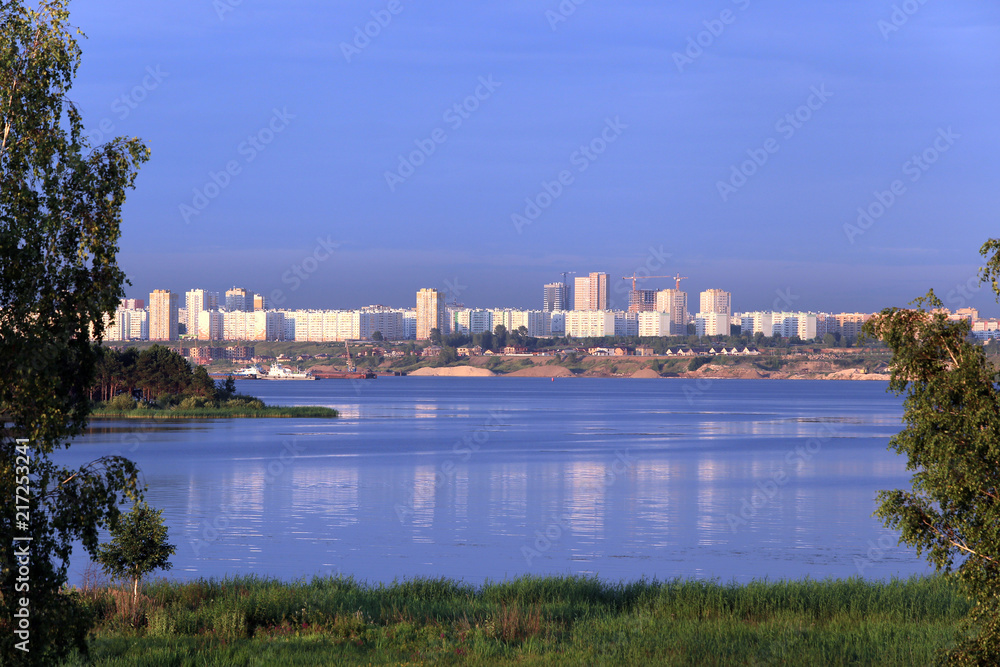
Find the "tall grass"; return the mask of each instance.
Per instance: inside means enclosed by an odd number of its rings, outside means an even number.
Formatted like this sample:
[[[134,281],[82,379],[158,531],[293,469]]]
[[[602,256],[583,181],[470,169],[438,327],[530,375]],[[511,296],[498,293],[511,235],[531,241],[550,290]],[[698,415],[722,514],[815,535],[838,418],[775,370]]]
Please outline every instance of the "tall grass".
[[[886,582],[850,580],[756,582],[745,585],[683,580],[612,583],[585,577],[526,577],[476,586],[444,579],[417,579],[368,586],[350,578],[317,578],[290,583],[255,576],[174,583],[159,581],[144,585],[140,609],[128,609],[113,587],[90,586],[83,592],[99,621],[92,647],[94,665],[221,664],[232,665],[305,664],[575,664],[706,664],[710,665],[819,664],[911,665],[932,663],[937,651],[948,646],[969,606],[943,578],[916,578]]]

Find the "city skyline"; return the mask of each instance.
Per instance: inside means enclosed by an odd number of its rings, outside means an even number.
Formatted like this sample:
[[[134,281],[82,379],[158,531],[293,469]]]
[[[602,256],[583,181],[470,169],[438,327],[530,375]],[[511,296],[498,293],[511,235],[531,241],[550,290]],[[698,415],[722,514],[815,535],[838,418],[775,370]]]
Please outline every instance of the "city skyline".
[[[380,301],[403,303],[414,286],[463,285],[473,301],[534,307],[538,285],[558,281],[561,273],[599,265],[614,281],[640,270],[697,277],[692,290],[733,284],[735,301],[767,304],[785,292],[826,311],[902,306],[933,286],[950,306],[995,307],[988,290],[964,290],[982,262],[976,250],[991,235],[1000,194],[993,184],[1000,139],[994,119],[1000,79],[1000,7],[977,2],[917,3],[915,12],[898,14],[892,2],[805,3],[792,9],[749,0],[663,3],[646,0],[581,4],[565,16],[557,3],[397,5],[393,15],[382,1],[340,8],[317,2],[268,7],[226,1],[158,4],[143,16],[122,16],[119,6],[101,2],[74,6],[73,21],[85,31],[83,64],[70,95],[94,143],[120,135],[142,137],[153,152],[124,208],[120,262],[140,295],[188,277],[196,284],[252,284],[263,293],[281,290],[290,306],[357,307]]]
[[[481,308],[446,302],[446,293],[429,287],[416,291],[414,307],[372,305],[359,309],[297,309],[265,306],[265,297],[243,288],[228,289],[224,303],[217,293],[195,288],[186,292],[186,309],[178,309],[179,294],[159,289],[149,294],[150,308],[144,309],[141,299],[123,299],[115,313],[108,316],[105,340],[293,341],[405,340],[428,341],[435,330],[444,335],[490,333],[499,325],[532,337],[662,337],[696,335],[700,338],[735,335],[796,336],[803,341],[823,339],[828,334],[856,339],[872,313],[782,309],[733,311],[731,293],[715,287],[699,293],[698,310],[688,310],[688,293],[676,287],[683,278],[675,275],[675,287],[657,291],[635,290],[630,295],[628,310],[606,309],[606,273],[594,272],[578,280],[575,292],[581,296],[570,310],[549,309],[556,283],[544,285],[545,308],[525,310],[507,307]],[[1000,319],[982,316],[976,308],[946,310],[949,317],[969,320],[973,336],[983,341],[1000,337]],[[179,335],[179,325],[187,322],[184,335]]]

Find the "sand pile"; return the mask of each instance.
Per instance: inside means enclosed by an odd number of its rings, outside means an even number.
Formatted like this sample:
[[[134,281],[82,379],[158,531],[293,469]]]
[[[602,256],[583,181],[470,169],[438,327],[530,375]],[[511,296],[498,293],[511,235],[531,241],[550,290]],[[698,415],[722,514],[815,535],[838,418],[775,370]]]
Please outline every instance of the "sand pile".
[[[844,369],[828,374],[825,379],[834,380],[876,380],[887,381],[891,378],[888,374],[876,373],[865,373],[861,370],[857,369]]]
[[[507,377],[538,377],[542,378],[561,377],[569,377],[574,375],[569,369],[564,367],[555,365],[547,365],[545,366],[538,366],[526,367],[510,373],[506,374]]]
[[[659,378],[661,377],[659,373],[650,368],[645,368],[634,372],[629,377],[636,378]]]
[[[409,376],[430,376],[453,377],[483,377],[497,375],[488,369],[469,366],[459,366],[457,367],[450,367],[436,368],[426,367],[418,369],[408,373]]]

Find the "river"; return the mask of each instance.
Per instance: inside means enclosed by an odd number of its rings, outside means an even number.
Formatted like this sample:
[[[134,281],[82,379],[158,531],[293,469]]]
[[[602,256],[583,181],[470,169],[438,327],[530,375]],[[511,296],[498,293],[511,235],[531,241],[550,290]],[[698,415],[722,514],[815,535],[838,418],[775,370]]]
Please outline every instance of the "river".
[[[127,455],[141,466],[149,503],[161,509],[177,550],[168,578],[185,579],[254,573],[288,579],[343,573],[372,583],[417,576],[456,578],[474,583],[523,575],[586,574],[612,580],[675,577],[735,580],[864,576],[873,580],[929,572],[929,567],[872,516],[877,490],[908,487],[904,459],[886,449],[888,438],[900,428],[901,399],[886,394],[884,382],[752,380],[464,378],[380,378],[376,380],[296,382],[238,381],[238,389],[277,405],[327,405],[341,410],[339,420],[213,420],[166,422],[99,421],[58,458],[68,464],[81,464],[111,452]],[[85,554],[75,552],[70,577],[78,582],[86,563]]]

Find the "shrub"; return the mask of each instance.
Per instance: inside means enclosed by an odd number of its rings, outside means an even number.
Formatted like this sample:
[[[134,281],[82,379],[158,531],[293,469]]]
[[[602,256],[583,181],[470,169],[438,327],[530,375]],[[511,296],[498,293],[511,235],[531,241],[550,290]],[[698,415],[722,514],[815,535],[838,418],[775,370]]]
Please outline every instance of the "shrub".
[[[137,405],[137,402],[130,394],[124,393],[116,396],[106,403],[108,408],[117,411],[128,411],[136,409]]]
[[[210,401],[204,397],[196,396],[189,396],[180,401],[178,407],[181,409],[194,409],[203,408],[209,406]]]

